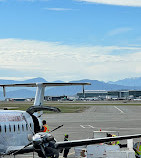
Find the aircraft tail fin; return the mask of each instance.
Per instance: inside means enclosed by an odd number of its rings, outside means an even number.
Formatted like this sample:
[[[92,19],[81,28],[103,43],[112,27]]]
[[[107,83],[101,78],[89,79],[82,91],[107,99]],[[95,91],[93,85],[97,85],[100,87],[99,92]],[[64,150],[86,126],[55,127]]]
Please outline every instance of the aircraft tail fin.
[[[35,97],[34,106],[42,106],[43,104],[44,99],[44,95],[45,87],[60,86],[75,86],[82,85],[84,88],[84,85],[92,85],[89,83],[72,83],[68,82],[70,83],[29,83],[23,84],[25,83],[21,84],[10,84],[0,85],[0,87],[3,87],[3,92],[5,97],[5,87],[37,87],[36,93]]]

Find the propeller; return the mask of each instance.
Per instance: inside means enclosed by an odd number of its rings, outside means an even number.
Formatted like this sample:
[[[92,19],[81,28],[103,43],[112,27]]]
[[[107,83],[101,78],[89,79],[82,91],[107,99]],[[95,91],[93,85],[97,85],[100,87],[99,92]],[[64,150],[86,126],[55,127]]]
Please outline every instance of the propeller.
[[[15,155],[19,154],[24,153],[24,149],[30,146],[31,145],[33,145],[32,150],[30,150],[30,152],[33,151],[37,152],[39,157],[47,158],[48,157],[52,157],[57,158],[59,157],[59,153],[57,149],[55,149],[55,144],[56,142],[54,138],[50,133],[40,132],[41,133],[36,133],[34,136],[33,134],[32,141],[21,149],[17,151],[10,152],[9,155]]]
[[[30,146],[31,145],[33,145],[32,151],[34,151],[38,153],[39,157],[44,157],[42,158],[51,157],[58,158],[59,156],[59,152],[56,148],[55,150],[55,144],[56,142],[53,136],[49,133],[44,132],[40,132],[35,134],[32,130],[30,126],[29,126],[27,121],[24,115],[23,114],[23,119],[24,119],[29,128],[32,133],[32,135],[31,142],[25,146],[21,149],[20,150],[9,153],[9,154],[16,155],[22,153],[23,153],[24,149]],[[52,132],[62,127],[64,125],[60,125],[62,126],[59,126],[51,131]]]
[[[35,150],[38,154],[38,155],[47,158],[45,157],[53,155],[55,154],[50,151],[52,147],[53,148],[54,148],[54,144],[57,142],[53,139],[55,138],[49,133],[41,132],[40,133],[36,133],[32,138],[33,146]]]
[[[27,147],[31,144],[33,144],[33,147],[36,152],[36,148],[37,149],[40,151],[41,149],[42,154],[40,155],[46,158],[45,147],[43,143],[43,141],[48,137],[46,135],[40,134],[39,133],[35,134],[31,127],[29,125],[27,121],[27,120],[23,114],[23,118],[28,126],[33,135],[32,140],[32,142],[27,145],[22,149],[20,150],[22,150]],[[19,154],[19,151],[18,152]]]

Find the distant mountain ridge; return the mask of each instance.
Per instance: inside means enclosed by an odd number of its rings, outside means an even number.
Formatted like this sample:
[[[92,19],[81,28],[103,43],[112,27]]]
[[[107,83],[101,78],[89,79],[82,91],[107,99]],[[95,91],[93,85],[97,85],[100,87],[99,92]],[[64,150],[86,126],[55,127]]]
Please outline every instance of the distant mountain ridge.
[[[46,80],[40,77],[36,78],[20,81],[10,80],[4,80],[0,79],[0,84],[10,84],[23,83],[30,83],[43,82],[48,82]]]
[[[127,86],[137,86],[135,87],[140,86],[141,86],[141,77],[136,77],[132,78],[126,78],[122,80],[120,80],[113,82],[111,81],[107,83],[120,85]]]
[[[92,84],[89,86],[85,86],[85,90],[109,90],[107,91],[116,90],[141,90],[141,83],[140,85],[138,81],[138,84],[136,84],[140,86],[138,86],[132,85],[132,86],[126,85],[120,85],[121,83],[123,84],[126,80],[127,79],[123,80],[125,81],[121,80],[114,82],[110,82],[106,83],[101,81],[95,80],[84,79],[84,80],[69,81],[72,82],[88,82]],[[67,95],[71,96],[77,94],[78,92],[82,92],[82,86],[65,86],[61,87],[47,87],[45,91],[45,95],[58,96],[63,95]],[[34,97],[35,95],[36,88],[31,88],[27,87],[23,88],[24,87],[18,88],[13,87],[9,88],[6,88],[6,98],[27,98]],[[34,78],[32,79],[31,79],[23,81],[5,80],[0,80],[0,84],[7,84],[24,83],[30,83],[45,82],[49,82],[42,78]],[[0,99],[4,99],[2,92],[2,89],[0,92]],[[65,82],[63,81],[54,81],[54,83],[59,82]],[[134,79],[130,79],[130,82],[131,81]],[[139,78],[137,78],[138,80],[139,82]],[[134,81],[135,83],[135,78]],[[130,84],[131,85],[132,81]],[[117,83],[119,84],[114,84]]]

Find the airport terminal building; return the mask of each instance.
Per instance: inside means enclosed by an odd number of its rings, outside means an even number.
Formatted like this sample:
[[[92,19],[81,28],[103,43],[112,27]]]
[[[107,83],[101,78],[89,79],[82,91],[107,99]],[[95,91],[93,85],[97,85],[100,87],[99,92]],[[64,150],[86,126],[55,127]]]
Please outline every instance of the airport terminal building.
[[[77,93],[77,95],[79,99],[84,98],[92,100],[103,100],[107,99],[108,100],[113,99],[111,100],[122,99],[141,99],[141,90],[126,90],[122,91],[124,90],[119,91],[121,90],[117,91],[113,91],[97,90],[85,90],[85,93]]]
[[[83,94],[82,92],[78,93],[77,94],[78,97],[81,98],[85,98],[95,100],[97,100],[101,98],[102,99],[106,99],[107,93],[107,91],[103,90],[85,90],[85,91]]]

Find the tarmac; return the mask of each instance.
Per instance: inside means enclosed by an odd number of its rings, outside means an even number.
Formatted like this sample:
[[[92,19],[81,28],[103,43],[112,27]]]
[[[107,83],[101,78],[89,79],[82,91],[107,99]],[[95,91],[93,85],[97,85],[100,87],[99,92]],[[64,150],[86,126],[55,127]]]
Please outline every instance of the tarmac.
[[[141,133],[141,106],[136,105],[136,106],[129,105],[125,106],[113,105],[107,105],[109,106],[103,105],[95,105],[93,106],[81,113],[62,113],[44,114],[42,118],[46,120],[50,129],[51,130],[52,130],[58,126],[63,124],[63,127],[51,133],[56,139],[58,141],[63,141],[64,137],[64,134],[69,134],[69,140],[75,140],[91,138],[93,137],[93,131],[97,131],[101,130],[106,131],[118,131],[120,136],[121,135],[137,134]],[[16,156],[18,158],[18,157],[22,158],[29,157],[27,158],[33,157],[31,152],[30,154],[27,154]],[[74,151],[75,150],[71,149],[68,158],[73,158],[74,156]],[[133,141],[141,141],[141,139],[136,139]],[[36,153],[34,158],[38,157]],[[59,156],[62,157],[62,154]]]

